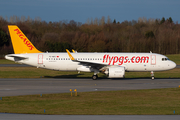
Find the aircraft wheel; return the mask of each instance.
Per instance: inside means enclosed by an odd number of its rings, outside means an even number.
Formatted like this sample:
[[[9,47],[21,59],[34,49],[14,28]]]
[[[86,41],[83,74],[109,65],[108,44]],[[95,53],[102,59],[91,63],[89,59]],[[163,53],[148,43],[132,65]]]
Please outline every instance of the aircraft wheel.
[[[152,80],[154,80],[154,72],[152,70],[151,73]]]
[[[92,78],[94,80],[95,80],[99,77],[97,75],[93,75]]]

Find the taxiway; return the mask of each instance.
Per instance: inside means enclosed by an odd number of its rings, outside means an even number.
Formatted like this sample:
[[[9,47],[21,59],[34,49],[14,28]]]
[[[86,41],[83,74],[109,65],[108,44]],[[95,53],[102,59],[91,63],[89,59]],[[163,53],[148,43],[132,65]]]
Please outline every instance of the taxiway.
[[[169,88],[178,87],[179,87],[180,83],[180,79],[157,79],[153,80],[149,79],[125,79],[127,78],[121,79],[104,79],[92,80],[91,78],[87,79],[79,78],[75,79],[59,78],[49,78],[29,79],[23,79],[17,78],[19,79],[11,78],[6,79],[1,77],[0,82],[0,97],[9,96],[27,95],[38,94],[60,93],[68,93],[70,89],[77,89],[78,92],[99,91],[123,90],[127,90],[146,89]]]

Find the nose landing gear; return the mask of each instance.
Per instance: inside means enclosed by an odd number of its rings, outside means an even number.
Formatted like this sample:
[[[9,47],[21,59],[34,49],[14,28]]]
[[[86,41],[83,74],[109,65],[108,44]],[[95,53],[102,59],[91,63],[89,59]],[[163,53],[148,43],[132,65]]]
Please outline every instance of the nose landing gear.
[[[152,70],[151,73],[152,80],[154,80],[154,72]]]

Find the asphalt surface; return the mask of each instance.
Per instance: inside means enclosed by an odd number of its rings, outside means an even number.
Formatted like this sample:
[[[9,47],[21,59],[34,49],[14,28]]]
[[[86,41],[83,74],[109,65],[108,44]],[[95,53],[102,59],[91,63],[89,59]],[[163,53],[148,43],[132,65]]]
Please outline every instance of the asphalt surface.
[[[0,64],[0,67],[31,67],[31,66],[24,64]]]
[[[21,114],[0,114],[0,120],[60,120],[58,119],[63,120],[178,120],[180,119],[180,115],[37,115]]]
[[[26,79],[18,79],[10,78],[6,79],[2,78],[0,80],[0,97],[9,96],[28,95],[37,94],[58,93],[66,93],[71,92],[68,90],[73,89],[71,90],[77,89],[77,92],[97,91],[101,91],[122,90],[130,90],[143,89],[147,89],[166,88],[179,87],[180,83],[180,79],[157,79],[153,80],[149,79],[129,79],[123,78],[125,79],[103,79],[93,80],[90,78],[86,79],[80,78],[73,79],[61,78],[55,79],[57,78],[44,78],[30,79],[32,78]]]

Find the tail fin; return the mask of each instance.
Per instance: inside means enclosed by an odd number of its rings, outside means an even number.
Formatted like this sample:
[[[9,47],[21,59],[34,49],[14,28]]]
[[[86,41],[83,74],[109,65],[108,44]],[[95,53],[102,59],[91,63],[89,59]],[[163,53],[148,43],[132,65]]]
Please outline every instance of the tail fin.
[[[11,38],[11,39],[13,46],[14,52],[15,54],[26,53],[42,53],[41,51],[37,50],[34,46],[29,40],[23,33],[16,25],[8,25],[9,30]]]

